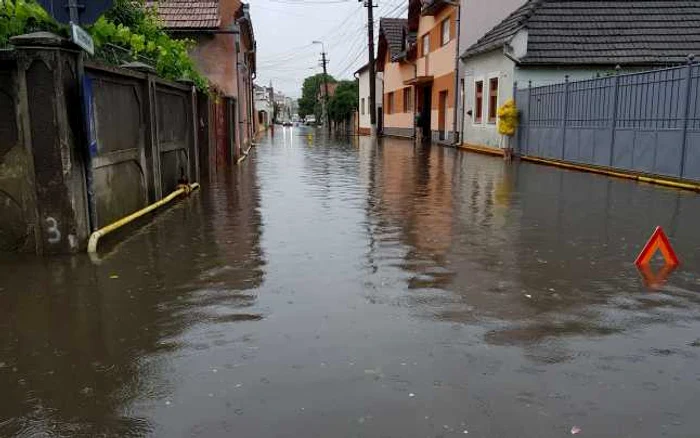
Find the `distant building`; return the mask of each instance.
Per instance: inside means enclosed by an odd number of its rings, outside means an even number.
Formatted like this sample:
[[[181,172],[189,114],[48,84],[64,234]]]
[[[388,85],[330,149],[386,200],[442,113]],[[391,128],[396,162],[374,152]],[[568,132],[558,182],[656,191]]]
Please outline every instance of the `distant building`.
[[[370,84],[369,65],[368,63],[355,72],[355,76],[358,80],[359,84],[358,103],[358,125],[357,129],[359,135],[371,135],[371,121],[369,97],[370,93]],[[375,108],[378,116],[382,109],[383,83],[383,74],[377,71],[375,84],[376,90],[376,97]],[[381,126],[378,124],[378,132],[381,132]]]
[[[274,106],[275,104],[273,99],[274,91],[272,87],[269,87],[254,85],[254,93],[255,97],[254,101],[254,105],[256,112],[258,132],[266,130],[274,121],[273,119],[274,115]]]
[[[249,6],[239,0],[197,1],[162,0],[147,2],[147,6],[154,8],[165,29],[172,35],[195,40],[195,45],[190,53],[199,71],[208,78],[214,90],[221,98],[212,110],[216,126],[215,131],[217,142],[217,157],[221,154],[226,161],[232,161],[251,145],[255,129],[255,121],[253,105],[253,79],[256,67],[256,46],[251,18],[249,14]]]

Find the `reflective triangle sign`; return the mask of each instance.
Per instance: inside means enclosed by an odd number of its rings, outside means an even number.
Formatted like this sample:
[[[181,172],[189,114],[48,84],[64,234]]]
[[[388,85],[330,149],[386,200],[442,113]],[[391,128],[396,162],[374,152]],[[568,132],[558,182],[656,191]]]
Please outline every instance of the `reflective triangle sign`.
[[[680,262],[667,237],[663,230],[660,226],[657,226],[655,230],[635,261],[636,266],[643,266],[648,265],[657,251],[661,251],[663,257],[667,266],[678,266]]]

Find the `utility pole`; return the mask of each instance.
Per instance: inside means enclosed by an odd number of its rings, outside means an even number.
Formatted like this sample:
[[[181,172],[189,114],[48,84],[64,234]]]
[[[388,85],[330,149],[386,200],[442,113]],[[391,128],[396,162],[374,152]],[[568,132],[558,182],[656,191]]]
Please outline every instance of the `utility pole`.
[[[368,41],[369,63],[369,70],[370,82],[369,87],[370,91],[369,100],[369,104],[371,128],[371,136],[375,137],[377,134],[376,94],[376,75],[375,68],[374,45],[374,29],[373,16],[374,0],[365,0],[364,5],[368,11]],[[362,2],[364,0],[358,0],[358,2]]]
[[[325,49],[322,53],[323,76],[324,75],[323,79],[325,91],[324,102],[324,108],[326,119],[327,129],[330,133],[331,127],[331,122],[329,108],[329,94],[327,68],[327,61]]]

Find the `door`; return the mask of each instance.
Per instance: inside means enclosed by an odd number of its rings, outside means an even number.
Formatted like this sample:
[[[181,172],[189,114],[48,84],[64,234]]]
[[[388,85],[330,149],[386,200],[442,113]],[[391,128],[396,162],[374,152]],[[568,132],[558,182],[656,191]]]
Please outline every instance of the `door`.
[[[439,139],[443,142],[446,138],[446,123],[447,101],[447,91],[441,91],[439,94],[438,120]]]
[[[425,139],[431,139],[431,127],[432,123],[431,119],[432,111],[432,85],[428,85],[423,88],[423,92],[421,110],[421,125],[423,137]]]
[[[377,107],[377,133],[378,135],[382,134],[383,130],[383,109],[380,105],[380,107]]]

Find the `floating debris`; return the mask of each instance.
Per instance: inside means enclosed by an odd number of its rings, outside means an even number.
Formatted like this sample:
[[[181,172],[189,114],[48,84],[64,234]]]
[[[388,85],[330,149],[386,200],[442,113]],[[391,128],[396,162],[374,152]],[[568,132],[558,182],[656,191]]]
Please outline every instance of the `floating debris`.
[[[573,426],[571,429],[571,433],[572,435],[576,435],[580,433],[581,432],[581,428],[577,427],[578,426]]]
[[[119,277],[119,276],[115,274],[113,274],[108,278],[113,279],[118,279]]]
[[[529,294],[525,294],[524,296],[529,299],[533,298],[531,297],[533,296]]]
[[[414,396],[415,398],[415,394],[413,393],[409,393],[409,397],[413,398]]]

